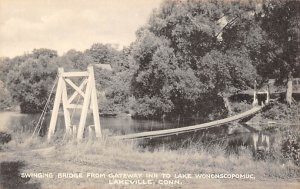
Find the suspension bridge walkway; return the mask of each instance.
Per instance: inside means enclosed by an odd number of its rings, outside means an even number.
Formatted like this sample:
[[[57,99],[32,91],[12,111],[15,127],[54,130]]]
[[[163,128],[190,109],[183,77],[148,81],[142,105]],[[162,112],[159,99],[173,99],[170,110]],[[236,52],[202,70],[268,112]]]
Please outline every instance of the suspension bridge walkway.
[[[242,113],[226,118],[206,123],[190,126],[178,128],[161,130],[154,131],[150,131],[138,133],[128,134],[126,135],[114,136],[110,137],[119,140],[134,139],[154,138],[180,134],[200,130],[223,125],[236,121],[246,118],[259,112],[263,107],[264,106],[256,106],[251,109]]]

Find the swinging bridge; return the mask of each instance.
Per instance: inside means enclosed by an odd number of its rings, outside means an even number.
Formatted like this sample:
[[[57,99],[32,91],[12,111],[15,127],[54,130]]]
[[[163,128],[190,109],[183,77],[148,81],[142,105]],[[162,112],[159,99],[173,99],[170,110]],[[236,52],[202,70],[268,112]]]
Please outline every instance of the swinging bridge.
[[[241,120],[255,114],[260,111],[263,107],[264,106],[256,106],[251,109],[247,111],[240,114],[223,119],[218,120],[206,123],[190,126],[189,126],[178,128],[161,130],[145,132],[130,134],[118,136],[114,136],[113,138],[118,139],[131,139],[150,138],[154,138],[180,134],[189,132],[193,132],[199,130],[206,129],[223,125],[236,121]]]
[[[55,132],[60,104],[62,104],[65,123],[65,131],[67,135],[72,135],[78,139],[76,140],[82,140],[83,138],[85,128],[88,128],[90,136],[94,129],[96,138],[101,138],[102,136],[99,116],[99,112],[96,91],[93,67],[89,66],[86,72],[64,72],[63,68],[58,68],[58,76],[49,96],[46,105],[38,122],[36,128],[40,127],[45,115],[45,110],[49,104],[51,95],[57,82],[57,87],[54,104],[51,116],[50,125],[48,131],[48,140],[50,140]],[[177,128],[143,132],[117,136],[111,136],[111,138],[120,140],[133,139],[154,138],[181,134],[211,128],[242,120],[248,117],[252,116],[261,111],[264,106],[269,103],[270,99],[269,91],[260,92],[254,91],[254,95],[253,108],[242,113],[222,119],[201,124]],[[78,125],[72,124],[72,119],[73,115],[69,112],[76,109],[81,109],[80,119]],[[257,94],[261,94],[263,93],[267,95],[266,101],[259,107],[257,100]],[[94,125],[86,125],[87,114],[90,109],[93,115]],[[70,78],[80,78],[84,78],[83,79],[79,87]],[[73,101],[78,96],[83,98],[82,104],[74,104]],[[68,95],[67,84],[74,90],[73,94],[69,97]],[[103,64],[102,68],[107,70],[107,64]]]

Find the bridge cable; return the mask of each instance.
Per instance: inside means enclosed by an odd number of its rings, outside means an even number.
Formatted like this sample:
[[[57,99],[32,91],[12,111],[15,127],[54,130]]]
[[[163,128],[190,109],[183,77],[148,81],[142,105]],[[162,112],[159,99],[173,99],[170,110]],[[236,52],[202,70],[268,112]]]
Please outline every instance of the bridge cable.
[[[52,95],[56,84],[57,84],[58,79],[58,75],[56,75],[56,78],[53,85],[47,100],[41,115],[34,132],[33,133],[33,134],[31,138],[34,136],[36,129],[37,128],[38,128],[38,132],[36,133],[39,133],[42,127],[43,122],[45,118],[47,110],[49,106],[51,98]]]
[[[37,129],[38,129],[38,132],[36,133],[39,133],[41,129],[43,122],[45,118],[46,112],[50,103],[51,97],[53,93],[53,92],[58,80],[58,75],[56,75],[56,77],[54,81],[54,83],[51,89],[50,94],[49,94],[46,102],[41,115],[39,118],[39,119],[36,125],[32,135],[30,139],[32,139],[35,134]]]

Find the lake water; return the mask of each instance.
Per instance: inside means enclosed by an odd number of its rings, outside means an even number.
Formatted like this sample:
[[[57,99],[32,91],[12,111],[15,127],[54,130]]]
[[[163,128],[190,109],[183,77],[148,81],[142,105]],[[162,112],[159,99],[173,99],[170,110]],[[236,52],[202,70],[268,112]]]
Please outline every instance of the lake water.
[[[206,145],[218,143],[223,144],[231,151],[238,152],[238,149],[242,147],[251,148],[252,150],[259,149],[269,150],[270,144],[273,140],[269,133],[261,132],[257,132],[247,128],[240,124],[231,124],[203,130],[190,132],[178,135],[149,139],[140,139],[139,144],[144,147],[152,150],[158,147],[162,147],[167,146],[172,149],[176,149],[201,142],[202,145]],[[150,131],[188,126],[201,123],[200,119],[183,118],[174,122],[151,120],[137,120],[127,116],[119,116],[115,117],[100,117],[101,127],[104,133],[108,135],[121,135],[146,131]],[[22,132],[32,133],[37,122],[39,120],[40,114],[22,114],[15,112],[0,112],[0,132],[17,133],[15,132],[24,133]],[[64,133],[64,122],[63,115],[60,113],[57,124],[57,133]],[[42,128],[40,131],[40,136],[45,136],[50,120],[50,115],[46,115]],[[75,114],[72,118],[72,123],[79,123],[79,116]],[[87,125],[92,125],[92,118],[88,116]]]

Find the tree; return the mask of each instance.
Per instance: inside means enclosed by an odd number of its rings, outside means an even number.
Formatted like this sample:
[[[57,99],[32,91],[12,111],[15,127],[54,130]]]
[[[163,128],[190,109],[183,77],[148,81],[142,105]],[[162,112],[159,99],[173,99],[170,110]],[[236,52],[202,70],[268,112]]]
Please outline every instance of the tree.
[[[225,106],[227,109],[229,114],[231,114],[231,109],[228,97],[233,94],[242,90],[248,89],[248,87],[253,85],[256,77],[256,70],[251,61],[247,53],[242,54],[240,51],[228,51],[224,53],[217,51],[213,50],[205,55],[202,60],[199,66],[197,74],[200,79],[204,82],[206,86],[209,86],[209,90],[211,94],[217,95],[223,98]]]
[[[217,21],[221,16],[221,10],[218,2],[206,1],[194,1],[164,1],[159,10],[154,12],[149,21],[149,30],[158,36],[163,36],[170,40],[170,47],[173,48],[176,55],[180,60],[183,66],[188,66],[195,69],[197,60],[215,47],[217,40],[216,35],[220,28]]]
[[[119,71],[120,64],[122,64],[123,59],[122,55],[123,55],[121,51],[117,50],[115,46],[111,44],[107,44],[95,43],[88,49],[83,53],[88,56],[89,56],[94,64],[110,64],[114,70]]]
[[[7,77],[7,73],[8,73],[11,67],[10,60],[11,59],[7,58],[2,57],[1,59],[0,57],[0,81],[1,81],[5,82]]]
[[[196,1],[190,1],[164,1],[159,10],[154,12],[146,26],[137,31],[137,39],[133,46],[132,55],[138,67],[133,75],[132,86],[132,91],[138,105],[136,111],[144,117],[159,117],[165,114],[170,115],[190,115],[199,112],[205,114],[214,112],[214,106],[223,107],[219,100],[214,99],[222,97],[226,99],[229,94],[244,89],[253,85],[253,81],[257,75],[251,56],[249,49],[254,49],[257,44],[258,38],[251,47],[245,45],[248,38],[246,37],[251,27],[245,27],[247,25],[238,24],[237,27],[244,26],[245,34],[239,34],[240,38],[235,39],[233,44],[226,36],[229,32],[230,27],[223,28],[218,21],[225,16],[229,19],[237,17],[241,19],[247,18],[248,12],[254,9],[252,4],[244,4],[240,2]],[[220,41],[218,37],[223,30],[224,40]],[[203,106],[209,107],[206,112],[202,112]],[[242,39],[242,44],[237,42]]]
[[[282,81],[287,79],[290,73],[295,77],[300,77],[300,30],[299,26],[300,22],[300,1],[294,1],[290,0],[286,1],[279,0],[275,1],[271,1],[264,4],[263,8],[263,12],[259,15],[257,19],[261,20],[261,25],[262,29],[266,32],[267,36],[266,43],[268,47],[264,48],[267,50],[265,59],[266,59],[266,67],[270,73],[274,73],[272,76]]]
[[[171,82],[172,73],[176,67],[176,64],[172,66],[171,63],[173,55],[172,49],[168,48],[168,41],[155,36],[155,35],[147,30],[145,30],[143,34],[140,34],[140,37],[137,43],[133,46],[132,55],[137,63],[138,67],[135,72],[133,78],[131,85],[133,93],[137,100],[137,107],[134,108],[136,112],[140,112],[138,114],[142,116],[148,115],[150,117],[154,117],[161,116],[163,112],[171,112],[172,102],[168,99],[170,94],[169,86],[171,85],[170,80]]]
[[[12,100],[8,91],[4,83],[0,80],[0,110],[2,110],[6,108],[9,108],[12,104],[11,100]]]
[[[34,50],[30,56],[26,56],[26,59],[19,65],[10,70],[8,74],[8,87],[13,98],[20,103],[21,112],[26,113],[34,113],[42,111],[48,97],[55,78],[56,77],[57,67],[56,65],[52,64],[51,60],[57,57],[56,51],[45,49]]]
[[[3,58],[5,57],[1,58],[0,59],[0,110],[2,110],[11,106],[12,106],[12,101],[11,96],[8,90],[6,85],[7,75],[12,66],[12,65],[9,58]]]
[[[94,63],[91,57],[85,53],[72,49],[68,51],[67,52],[67,53],[56,59],[57,61],[57,63],[56,64],[68,71],[74,70],[78,70],[85,71],[89,65]]]

